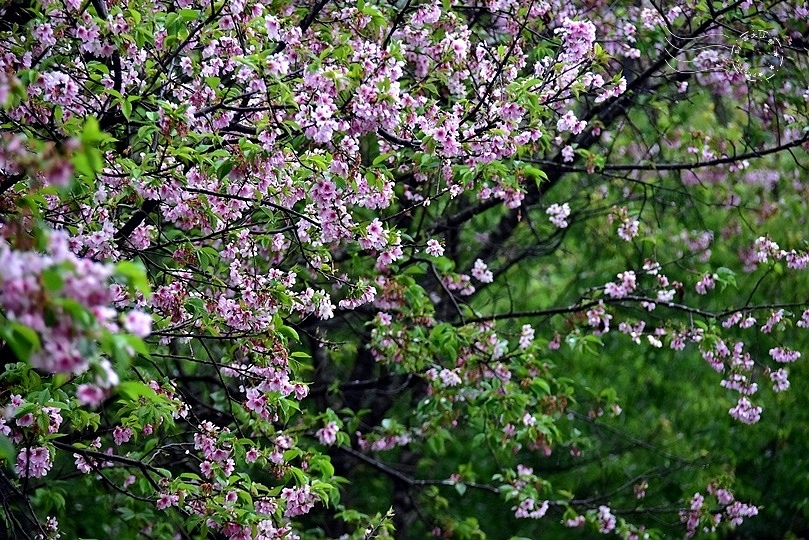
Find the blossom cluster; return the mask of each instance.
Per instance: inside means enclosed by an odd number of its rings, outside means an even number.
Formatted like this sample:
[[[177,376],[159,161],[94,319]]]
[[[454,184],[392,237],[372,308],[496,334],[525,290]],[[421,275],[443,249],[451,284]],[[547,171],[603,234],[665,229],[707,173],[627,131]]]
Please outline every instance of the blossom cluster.
[[[0,305],[8,322],[22,325],[36,333],[36,339],[31,344],[29,360],[32,366],[46,372],[78,375],[92,369],[95,376],[78,390],[77,396],[85,403],[97,403],[119,379],[109,360],[101,355],[104,351],[96,345],[105,334],[130,334],[140,338],[148,337],[152,329],[152,317],[138,308],[119,311],[116,307],[125,305],[120,294],[124,289],[120,286],[112,283],[116,270],[114,266],[78,256],[73,250],[69,236],[62,230],[49,230],[45,236],[46,242],[44,252],[29,250],[15,250],[4,240],[0,240]]]
[[[741,525],[745,518],[756,516],[759,512],[757,507],[736,500],[733,494],[727,489],[719,486],[712,481],[707,487],[707,493],[715,499],[716,507],[711,509],[707,504],[705,496],[698,492],[691,497],[688,508],[680,511],[680,521],[686,525],[686,537],[691,538],[700,533],[713,533],[721,523],[726,522],[733,526]]]

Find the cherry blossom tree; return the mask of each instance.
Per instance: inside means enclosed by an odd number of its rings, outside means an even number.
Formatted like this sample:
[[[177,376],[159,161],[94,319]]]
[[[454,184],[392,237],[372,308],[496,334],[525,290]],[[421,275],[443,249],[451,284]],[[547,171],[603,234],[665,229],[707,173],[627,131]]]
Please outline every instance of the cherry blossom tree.
[[[385,536],[482,538],[578,530],[632,538],[728,532],[777,507],[766,490],[738,492],[735,445],[771,426],[787,429],[775,413],[799,406],[789,387],[799,374],[808,318],[805,238],[809,136],[806,4],[778,2],[547,2],[538,0],[297,2],[238,0],[8,0],[0,4],[0,357],[2,496],[6,526],[13,538],[368,538]]]

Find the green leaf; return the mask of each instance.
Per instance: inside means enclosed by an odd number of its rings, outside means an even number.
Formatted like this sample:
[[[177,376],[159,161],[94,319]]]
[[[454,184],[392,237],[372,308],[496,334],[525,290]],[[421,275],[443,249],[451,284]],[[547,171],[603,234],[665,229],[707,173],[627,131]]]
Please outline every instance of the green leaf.
[[[50,421],[48,414],[39,414],[36,419],[37,426],[41,432],[46,433],[48,429]]]
[[[100,157],[100,153],[95,149],[91,147],[85,147],[74,155],[71,160],[72,163],[75,170],[79,175],[90,178],[94,178],[95,174],[101,170],[102,163]]]
[[[728,268],[724,267],[720,267],[715,271],[716,279],[722,286],[722,290],[723,289],[728,286],[731,286],[737,289],[737,285],[734,272]]]
[[[85,121],[81,137],[81,143],[92,145],[95,143],[103,141],[109,137],[101,131],[98,120],[93,116],[89,116]]]
[[[373,159],[373,166],[378,166],[386,161],[390,158],[396,155],[392,153],[385,153],[377,156]],[[377,143],[377,150],[378,148],[378,141]]]
[[[7,436],[0,434],[0,461],[4,461],[7,463],[14,463],[16,456],[16,451],[11,441]]]
[[[185,8],[179,10],[179,14],[181,19],[185,22],[189,22],[198,20],[200,18],[200,14],[198,10]]]
[[[547,180],[547,174],[542,170],[537,168],[530,165],[525,165],[522,170],[526,177],[532,179],[538,187],[542,182]]]
[[[278,328],[278,333],[284,336],[288,339],[296,342],[300,341],[299,335],[296,330],[286,325],[283,325]]]
[[[144,442],[143,449],[143,454],[145,455],[151,452],[155,448],[159,441],[159,439],[155,437],[151,437]]]
[[[60,270],[52,267],[45,270],[41,273],[41,280],[46,289],[50,291],[58,291],[62,289],[64,284]]]
[[[139,354],[146,358],[150,358],[151,357],[149,348],[143,340],[143,339],[133,335],[123,335],[122,337],[125,341],[127,346]]]
[[[90,327],[94,325],[95,318],[91,312],[81,303],[71,298],[66,298],[62,297],[52,301],[53,306],[62,310],[62,312],[70,316],[75,323],[83,327]]]
[[[222,160],[217,163],[216,170],[216,175],[219,180],[223,179],[231,172],[234,167],[234,162],[229,159],[225,160]]]
[[[140,381],[126,381],[119,384],[116,388],[118,393],[132,401],[137,401],[141,396],[151,400],[156,400],[158,396],[154,389],[148,385]]]
[[[36,331],[24,325],[14,322],[4,321],[2,327],[0,327],[0,335],[6,342],[20,361],[27,362],[33,353],[39,351],[41,346],[39,336]]]
[[[122,113],[124,117],[127,121],[131,121],[132,109],[132,102],[128,99],[121,101],[121,107]]]
[[[204,301],[200,298],[189,298],[184,304],[184,306],[190,313],[196,317],[205,315],[207,311]]]
[[[124,278],[127,284],[139,292],[148,297],[150,294],[150,285],[146,275],[145,269],[141,264],[130,261],[122,261],[116,264],[114,273],[118,276]]]
[[[316,469],[320,470],[323,473],[324,477],[330,478],[334,475],[335,471],[334,467],[328,458],[324,457],[315,460],[311,460],[310,464]]]
[[[442,256],[436,258],[432,261],[436,268],[440,273],[444,273],[451,272],[454,268],[454,262],[447,257]]]
[[[542,379],[536,378],[532,381],[531,385],[533,392],[538,396],[545,396],[551,394],[551,390],[550,386],[547,381]]]
[[[26,402],[21,405],[15,409],[14,414],[14,418],[20,418],[26,414],[34,412],[38,407],[37,403]]]

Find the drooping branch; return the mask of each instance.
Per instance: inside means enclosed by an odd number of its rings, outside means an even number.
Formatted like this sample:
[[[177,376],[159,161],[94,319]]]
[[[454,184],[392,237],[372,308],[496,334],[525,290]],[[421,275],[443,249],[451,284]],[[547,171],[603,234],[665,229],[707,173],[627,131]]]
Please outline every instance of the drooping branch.
[[[610,305],[621,306],[627,303],[640,304],[653,304],[692,315],[696,315],[708,320],[718,320],[726,318],[736,313],[750,313],[758,311],[778,309],[803,308],[809,307],[809,300],[801,302],[762,304],[730,308],[722,311],[711,311],[675,302],[662,302],[654,298],[637,295],[628,295],[618,298],[605,297],[595,300],[589,300],[566,306],[554,308],[508,312],[467,318],[466,324],[504,320],[525,319],[577,313],[602,305]]]
[[[339,450],[367,464],[409,487],[444,486],[455,486],[458,482],[448,479],[417,479],[401,472],[382,461],[371,457],[350,447],[340,446]],[[471,488],[484,491],[491,493],[499,494],[500,490],[497,487],[487,484],[463,481],[462,483]]]
[[[736,163],[747,160],[758,159],[804,145],[809,142],[809,132],[806,132],[803,136],[786,143],[755,151],[703,161],[698,161],[691,163],[662,163],[606,164],[597,170],[601,171],[687,171]],[[536,159],[529,159],[523,160],[530,163],[558,168],[565,172],[588,173],[591,172],[586,168],[550,160]]]
[[[626,115],[649,86],[654,76],[670,59],[675,58],[686,46],[689,40],[704,33],[715,24],[714,18],[705,21],[691,33],[670,42],[668,46],[659,53],[657,59],[644,71],[628,84],[624,93],[593,108],[582,119],[589,124],[596,121],[606,128],[613,124],[615,120]],[[529,182],[521,207],[529,207],[535,205],[546,194],[557,185],[568,171],[564,165],[564,159],[560,151],[553,159],[543,161],[549,168],[545,171],[547,178],[538,185]],[[470,260],[491,260],[492,254],[501,248],[519,224],[522,209],[518,208],[510,211],[500,219],[490,235],[486,246],[479,250]],[[470,205],[451,216],[438,222],[433,229],[434,233],[458,228],[473,218],[501,204],[501,201],[492,198],[481,203]],[[590,129],[585,129],[582,133],[571,138],[566,144],[582,149],[588,149],[598,142],[600,136]],[[723,9],[719,15],[729,10]]]

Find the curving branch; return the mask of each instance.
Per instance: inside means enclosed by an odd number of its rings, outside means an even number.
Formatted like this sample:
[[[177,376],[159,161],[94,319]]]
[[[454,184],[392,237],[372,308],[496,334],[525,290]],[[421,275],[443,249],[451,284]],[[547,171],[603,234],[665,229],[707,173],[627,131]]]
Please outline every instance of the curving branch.
[[[720,166],[746,160],[758,159],[804,145],[809,142],[809,130],[802,137],[783,144],[756,151],[704,161],[699,161],[692,163],[663,163],[607,164],[597,170],[601,171],[681,171]],[[566,172],[589,173],[587,168],[567,164],[549,160],[537,159],[524,159],[528,163],[556,167]]]
[[[387,464],[377,459],[371,457],[350,447],[340,446],[339,450],[373,467],[394,479],[409,487],[440,486],[454,486],[459,483],[462,483],[468,487],[479,490],[491,493],[500,494],[500,489],[492,485],[474,482],[458,482],[448,479],[416,479],[401,472]]]
[[[662,302],[650,297],[635,295],[629,295],[619,298],[601,298],[597,300],[589,300],[562,307],[534,310],[518,311],[468,318],[464,323],[469,324],[524,318],[547,317],[563,314],[579,313],[588,309],[602,305],[613,305],[620,306],[629,302],[637,304],[649,303],[686,313],[700,316],[706,319],[722,319],[738,313],[777,309],[804,308],[809,306],[809,299],[804,302],[780,303],[753,305],[731,308],[721,311],[711,311],[675,302]]]

